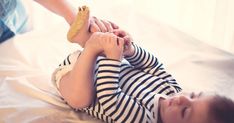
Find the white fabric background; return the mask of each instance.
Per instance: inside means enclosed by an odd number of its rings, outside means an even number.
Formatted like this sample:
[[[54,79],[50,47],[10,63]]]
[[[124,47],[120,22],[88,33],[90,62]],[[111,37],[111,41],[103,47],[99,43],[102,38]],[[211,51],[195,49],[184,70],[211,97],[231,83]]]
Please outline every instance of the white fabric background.
[[[181,31],[186,33],[196,38],[209,44],[225,50],[234,53],[234,0],[110,0],[69,0],[74,6],[78,6],[84,4],[94,5],[92,6],[97,9],[103,8],[101,9],[106,10],[111,9],[110,6],[114,4],[119,6],[120,9],[124,7],[124,6],[128,6],[128,11],[141,13],[146,15],[154,19],[170,25],[176,28]],[[38,16],[48,17],[48,13],[44,11],[38,11],[38,7],[37,5],[33,7],[33,12],[37,14],[37,16],[33,18],[36,24],[38,29],[42,29],[45,25],[41,26],[41,22],[44,22],[50,25],[56,24],[56,20],[57,21],[62,19],[54,16],[53,21],[49,21],[45,20]],[[99,13],[93,15],[97,15],[101,14]],[[32,0],[25,0],[28,1]]]
[[[132,0],[132,4],[135,4],[137,7],[137,9],[155,18],[156,19],[168,24],[200,40],[220,48],[234,53],[234,0],[143,0],[145,1],[137,0],[137,2]]]

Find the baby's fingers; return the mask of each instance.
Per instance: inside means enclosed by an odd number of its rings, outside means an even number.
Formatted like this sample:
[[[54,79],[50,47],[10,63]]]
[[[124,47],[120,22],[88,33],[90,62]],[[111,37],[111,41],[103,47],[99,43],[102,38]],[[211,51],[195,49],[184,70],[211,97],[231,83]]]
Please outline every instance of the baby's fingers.
[[[114,23],[110,21],[108,21],[111,25],[113,29],[118,29],[120,27]]]
[[[128,36],[126,36],[122,39],[124,39],[125,45],[130,45],[131,43],[131,38]]]
[[[101,20],[101,21],[105,26],[107,29],[106,31],[109,32],[113,32],[113,29],[111,25],[108,21],[104,20]]]
[[[116,36],[117,34],[117,36],[122,38],[126,36],[126,32],[120,29],[117,29],[113,31]]]
[[[124,45],[125,43],[123,38],[119,38],[118,36],[117,40],[117,44],[122,50],[124,47]]]

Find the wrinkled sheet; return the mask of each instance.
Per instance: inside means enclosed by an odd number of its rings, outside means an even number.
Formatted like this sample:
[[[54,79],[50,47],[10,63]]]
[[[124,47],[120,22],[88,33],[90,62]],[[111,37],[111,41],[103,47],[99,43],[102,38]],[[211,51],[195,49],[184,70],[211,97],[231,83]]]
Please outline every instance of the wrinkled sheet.
[[[86,123],[101,122],[82,113],[73,111],[70,107],[63,102],[59,96],[56,90],[51,83],[51,75],[53,71],[61,61],[65,58],[68,53],[72,52],[78,48],[81,48],[77,45],[68,43],[66,40],[66,34],[67,28],[66,24],[63,23],[58,26],[49,28],[43,31],[33,31],[23,35],[19,35],[0,45],[0,122],[9,123],[25,123],[29,122],[34,123],[54,123],[67,122]],[[115,9],[110,12],[116,12],[116,14],[108,16],[115,22],[122,26],[131,33],[135,40],[135,42],[154,54],[163,62],[167,70],[174,76],[184,89],[186,91],[201,91],[216,92],[232,98],[234,97],[234,82],[233,78],[234,74],[234,55],[210,46],[199,41],[192,37],[177,30],[172,27],[168,26],[141,14],[133,14],[126,12],[127,8],[124,10],[126,15],[131,15],[126,18],[121,18],[121,13],[117,13]]]

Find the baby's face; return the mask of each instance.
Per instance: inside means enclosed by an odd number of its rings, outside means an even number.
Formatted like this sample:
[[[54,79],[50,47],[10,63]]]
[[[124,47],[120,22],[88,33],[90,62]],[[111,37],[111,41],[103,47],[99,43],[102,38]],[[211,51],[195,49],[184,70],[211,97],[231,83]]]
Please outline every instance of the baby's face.
[[[207,123],[208,115],[208,110],[209,104],[212,99],[212,96],[205,95],[201,93],[197,94],[193,93],[180,93],[176,95],[160,101],[160,115],[163,122],[164,123]]]

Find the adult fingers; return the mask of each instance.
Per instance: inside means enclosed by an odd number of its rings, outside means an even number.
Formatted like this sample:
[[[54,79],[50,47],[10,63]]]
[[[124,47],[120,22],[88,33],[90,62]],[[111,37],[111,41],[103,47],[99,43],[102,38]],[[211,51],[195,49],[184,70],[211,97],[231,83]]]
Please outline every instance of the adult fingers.
[[[89,31],[92,33],[96,32],[100,32],[101,31],[97,24],[95,22],[91,22]]]
[[[108,21],[111,25],[113,29],[119,29],[119,26],[114,23],[110,21]]]
[[[102,21],[95,17],[93,17],[94,21],[97,25],[99,28],[101,32],[107,32],[107,28],[106,28],[104,23]]]
[[[102,20],[101,21],[105,26],[107,30],[107,32],[113,32],[113,29],[111,25],[108,21]]]

